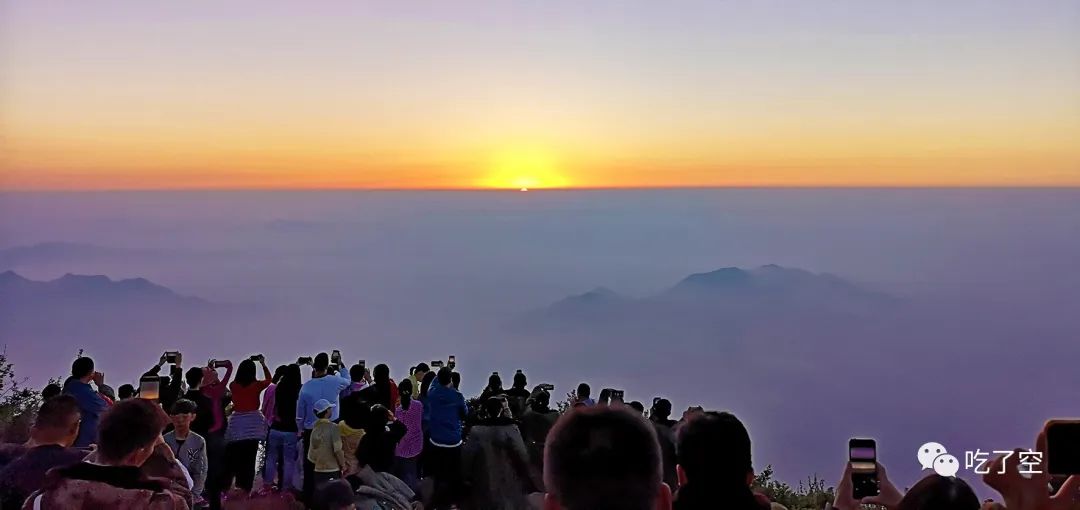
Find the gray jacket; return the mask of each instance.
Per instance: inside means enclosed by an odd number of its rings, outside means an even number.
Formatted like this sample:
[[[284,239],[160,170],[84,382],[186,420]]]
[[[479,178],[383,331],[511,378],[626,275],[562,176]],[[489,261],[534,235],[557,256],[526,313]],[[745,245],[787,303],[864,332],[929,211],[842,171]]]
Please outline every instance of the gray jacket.
[[[175,436],[175,431],[171,431],[164,436],[164,440],[181,464],[188,470],[193,482],[192,494],[199,495],[203,492],[207,474],[207,467],[208,463],[205,439],[195,432],[190,432],[182,447],[178,443]]]
[[[532,508],[526,496],[535,490],[535,485],[529,465],[529,457],[518,428],[511,420],[499,419],[483,421],[471,429],[462,451],[462,472],[470,493],[461,507],[468,510],[522,510]]]

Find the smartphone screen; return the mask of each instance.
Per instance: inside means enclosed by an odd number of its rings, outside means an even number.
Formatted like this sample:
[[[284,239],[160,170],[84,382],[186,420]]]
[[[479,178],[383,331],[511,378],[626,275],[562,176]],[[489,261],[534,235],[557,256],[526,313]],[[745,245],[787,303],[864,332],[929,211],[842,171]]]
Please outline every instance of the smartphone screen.
[[[879,495],[879,484],[876,469],[876,442],[872,439],[853,438],[849,442],[849,461],[851,466],[853,491],[853,499],[860,500],[866,497]]]
[[[331,361],[332,363],[340,365],[341,359],[341,355],[339,350],[333,350],[331,356]]]
[[[1051,420],[1046,427],[1046,452],[1047,472],[1052,475],[1067,475],[1080,474],[1080,420]]]
[[[139,390],[139,397],[148,400],[159,400],[159,390],[160,380],[156,377],[151,376],[149,377],[144,377],[140,379]]]

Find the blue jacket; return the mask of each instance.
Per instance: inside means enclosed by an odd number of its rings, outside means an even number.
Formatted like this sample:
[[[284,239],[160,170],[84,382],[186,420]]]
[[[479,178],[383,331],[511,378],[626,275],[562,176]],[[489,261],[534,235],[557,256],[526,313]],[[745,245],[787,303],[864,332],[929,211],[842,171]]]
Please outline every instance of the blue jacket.
[[[424,406],[424,421],[427,423],[430,441],[443,446],[456,446],[462,442],[462,420],[468,415],[468,408],[461,393],[451,386],[442,386],[437,379],[431,383]]]
[[[81,412],[81,422],[79,432],[73,447],[86,447],[96,442],[98,424],[100,416],[107,408],[107,403],[90,385],[72,377],[64,382],[63,393],[75,397]]]
[[[297,401],[296,420],[302,430],[312,430],[317,420],[313,407],[318,400],[325,399],[335,406],[332,410],[330,421],[336,421],[339,417],[339,404],[341,392],[353,383],[348,377],[334,374],[328,374],[322,377],[311,379],[302,385]]]

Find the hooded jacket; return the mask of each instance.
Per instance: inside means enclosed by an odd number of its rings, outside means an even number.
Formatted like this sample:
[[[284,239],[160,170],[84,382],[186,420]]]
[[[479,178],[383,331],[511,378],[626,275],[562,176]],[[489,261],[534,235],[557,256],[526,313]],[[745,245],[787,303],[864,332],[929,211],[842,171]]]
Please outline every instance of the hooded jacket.
[[[107,508],[111,510],[185,510],[190,507],[184,497],[169,490],[170,481],[145,476],[139,468],[127,466],[105,466],[83,462],[71,466],[52,470],[47,475],[41,491],[29,497],[22,510],[34,510],[36,500],[40,498],[40,507],[45,509],[58,508],[73,510],[87,510]]]

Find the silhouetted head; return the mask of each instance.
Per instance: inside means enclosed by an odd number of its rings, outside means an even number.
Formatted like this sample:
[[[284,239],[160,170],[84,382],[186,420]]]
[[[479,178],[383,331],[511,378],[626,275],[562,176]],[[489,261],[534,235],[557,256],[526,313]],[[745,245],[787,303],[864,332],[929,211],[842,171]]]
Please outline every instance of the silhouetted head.
[[[440,385],[445,386],[451,385],[452,381],[452,371],[447,367],[442,367],[438,372],[437,377]]]
[[[921,480],[908,490],[899,504],[896,510],[978,510],[981,504],[979,499],[968,484],[958,477],[946,477],[935,474],[931,474]]]
[[[315,493],[312,508],[315,510],[341,510],[354,508],[355,493],[349,483],[343,480],[336,480],[320,486]]]
[[[430,371],[426,373],[421,381],[420,394],[420,399],[425,399],[431,384],[437,377],[436,372]]]
[[[62,387],[58,384],[54,383],[50,383],[42,390],[41,395],[44,400],[48,400],[55,397],[60,395],[62,392]]]
[[[653,428],[641,417],[623,408],[609,407],[577,408],[562,416],[556,423],[547,437],[545,449],[544,479],[548,492],[545,498],[545,510],[609,510],[607,509],[652,510],[671,507],[671,491],[662,481],[661,454]]]
[[[168,421],[167,417],[159,406],[146,399],[131,399],[114,404],[103,416],[98,427],[97,451],[101,460],[110,465],[141,466],[150,456]]]
[[[681,427],[677,442],[677,469],[681,485],[694,484],[698,487],[707,487],[726,502],[741,498],[752,497],[749,487],[753,480],[753,473],[750,438],[746,428],[734,415],[726,412],[707,412],[691,419]]]
[[[132,398],[136,396],[136,390],[134,386],[130,384],[125,384],[120,386],[117,390],[117,395],[120,400],[124,400]]]
[[[185,373],[185,379],[190,389],[195,390],[200,388],[204,375],[203,369],[198,367],[192,367]]]
[[[313,359],[312,366],[314,373],[325,373],[329,365],[329,355],[324,352],[317,354]]]
[[[401,407],[406,410],[409,409],[413,395],[413,385],[411,379],[407,378],[398,383],[398,390]]]
[[[514,374],[513,384],[512,388],[525,388],[527,385],[527,380],[526,375],[522,372],[518,372]]]
[[[256,367],[255,362],[249,359],[244,359],[239,365],[237,369],[234,381],[241,386],[248,386],[252,384],[256,381]]]
[[[494,373],[489,377],[487,389],[491,391],[502,391],[502,382],[501,377],[497,374]]]
[[[374,367],[372,375],[373,380],[376,384],[383,385],[389,384],[390,380],[390,372],[389,367],[385,364],[379,364]]]
[[[590,386],[586,383],[580,383],[577,388],[576,395],[578,399],[585,399],[589,398],[591,394],[591,390]]]
[[[672,405],[670,401],[664,398],[660,398],[655,401],[650,412],[650,417],[655,420],[668,420],[672,412]]]
[[[638,401],[631,401],[627,406],[633,409],[638,413],[644,415],[644,407],[642,403]]]
[[[68,395],[59,395],[45,401],[38,411],[31,432],[31,438],[39,444],[56,444],[69,448],[76,440],[80,429],[81,415],[77,400],[73,397]]]
[[[597,400],[599,404],[606,405],[610,403],[612,390],[608,388],[601,389],[601,391]]]
[[[355,383],[364,381],[364,376],[366,372],[366,368],[363,366],[358,364],[354,364],[349,368],[350,380]]]
[[[92,378],[95,370],[95,363],[90,357],[79,357],[72,363],[71,372],[71,376],[77,379],[87,381]]]
[[[541,390],[534,391],[530,398],[530,405],[533,409],[538,411],[547,410],[550,403],[550,394],[547,390],[539,389]]]
[[[273,383],[275,384],[279,383],[285,372],[287,368],[287,365],[281,365],[276,368],[272,380]]]
[[[422,381],[423,377],[431,370],[428,364],[422,362],[415,366],[411,375],[413,375],[418,381]]]
[[[482,403],[485,414],[488,418],[509,417],[510,412],[507,401],[502,395],[490,397]]]
[[[456,389],[460,389],[461,379],[462,375],[458,372],[451,372],[451,382],[452,386]]]
[[[372,406],[367,414],[365,421],[364,428],[368,433],[383,431],[389,419],[390,413],[386,407],[380,404],[376,404]]]

